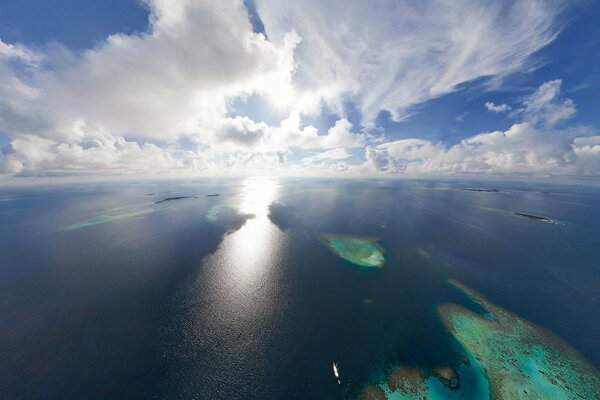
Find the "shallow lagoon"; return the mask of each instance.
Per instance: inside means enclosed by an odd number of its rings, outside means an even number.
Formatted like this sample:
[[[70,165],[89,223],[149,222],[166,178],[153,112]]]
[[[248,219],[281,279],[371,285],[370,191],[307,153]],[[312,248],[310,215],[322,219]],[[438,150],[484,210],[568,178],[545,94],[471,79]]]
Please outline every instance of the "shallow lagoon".
[[[447,323],[449,314],[480,324],[489,343],[495,343],[497,315],[516,316],[549,334],[535,340],[559,337],[579,355],[595,369],[600,366],[600,273],[597,267],[600,256],[600,191],[591,188],[522,184],[493,185],[494,191],[459,189],[487,188],[484,184],[374,180],[242,179],[5,189],[0,190],[0,294],[0,398],[165,398],[356,399],[369,384],[380,388],[388,399],[414,397],[404,380],[423,381],[415,387],[433,398],[479,399],[492,391],[484,372],[488,366],[466,332]],[[384,267],[363,267],[342,256],[347,246],[334,251],[319,240],[324,232],[367,241],[385,257]],[[476,298],[447,282],[452,278],[477,292]],[[340,363],[341,386],[332,378],[331,361]],[[549,218],[558,224],[517,216],[512,212]],[[460,389],[450,390],[451,380],[453,370],[460,378]],[[185,196],[198,197],[155,204],[157,200]],[[500,319],[514,327],[512,318]],[[375,251],[374,263],[382,261]],[[218,192],[220,197],[203,197]]]

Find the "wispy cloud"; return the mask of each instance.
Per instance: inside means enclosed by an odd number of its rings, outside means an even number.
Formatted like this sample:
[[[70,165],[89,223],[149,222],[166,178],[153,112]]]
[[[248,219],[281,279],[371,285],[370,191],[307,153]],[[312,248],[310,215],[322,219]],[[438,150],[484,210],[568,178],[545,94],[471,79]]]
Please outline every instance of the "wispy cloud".
[[[486,102],[485,105],[486,110],[491,111],[489,112],[500,113],[507,112],[511,110],[513,108],[506,104],[501,104],[497,105],[492,102]]]
[[[315,0],[296,2],[281,0],[257,0],[257,7],[270,37],[276,38],[292,28],[304,39],[296,51],[298,63],[296,75],[300,77],[302,90],[312,94],[315,101],[323,100],[332,108],[344,113],[344,98],[351,98],[361,111],[364,126],[372,126],[380,110],[388,110],[396,121],[403,119],[412,106],[454,91],[462,84],[483,77],[494,77],[498,80],[525,67],[529,56],[551,42],[559,32],[558,16],[562,5],[557,1],[504,2],[483,2],[474,0],[413,2],[389,0],[374,3],[357,0],[330,2]]]

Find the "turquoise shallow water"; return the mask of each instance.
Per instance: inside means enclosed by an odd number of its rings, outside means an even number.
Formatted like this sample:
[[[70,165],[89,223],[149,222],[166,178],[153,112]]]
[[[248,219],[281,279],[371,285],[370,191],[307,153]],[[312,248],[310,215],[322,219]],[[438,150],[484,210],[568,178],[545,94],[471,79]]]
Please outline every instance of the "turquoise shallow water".
[[[486,323],[497,323],[495,314],[447,282],[450,278],[478,291],[496,306],[559,336],[594,367],[600,368],[600,272],[597,265],[600,258],[600,191],[593,188],[545,185],[376,180],[326,180],[251,178],[242,179],[14,188],[0,189],[0,398],[49,399],[113,398],[308,399],[354,399],[368,384],[381,384],[398,366],[411,366],[423,372],[428,390],[442,398],[480,399],[489,389],[468,349],[446,328],[437,311],[442,304],[454,304],[484,317]],[[325,246],[319,238],[325,233],[354,238],[376,238],[386,263],[380,268],[364,270]],[[449,391],[433,373],[437,367],[450,367],[461,376],[460,391]],[[340,364],[341,385],[332,378],[331,361]],[[500,193],[459,190],[472,187],[501,188]],[[517,216],[514,212],[550,218],[554,223]],[[164,198],[192,197],[155,204]],[[402,398],[397,390],[389,398]]]
[[[372,238],[348,235],[331,234],[325,233],[318,236],[323,244],[330,248],[332,252],[353,265],[366,270],[370,270],[382,267],[385,262],[384,256],[381,252],[385,251],[377,244],[378,238]]]

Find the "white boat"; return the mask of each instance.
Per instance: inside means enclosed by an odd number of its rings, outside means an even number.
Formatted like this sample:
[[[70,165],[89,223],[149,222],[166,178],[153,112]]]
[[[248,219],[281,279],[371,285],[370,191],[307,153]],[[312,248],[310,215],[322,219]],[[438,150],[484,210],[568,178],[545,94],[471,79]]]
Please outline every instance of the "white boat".
[[[339,384],[341,383],[339,377],[340,379],[337,363],[333,362],[333,370],[334,376]]]

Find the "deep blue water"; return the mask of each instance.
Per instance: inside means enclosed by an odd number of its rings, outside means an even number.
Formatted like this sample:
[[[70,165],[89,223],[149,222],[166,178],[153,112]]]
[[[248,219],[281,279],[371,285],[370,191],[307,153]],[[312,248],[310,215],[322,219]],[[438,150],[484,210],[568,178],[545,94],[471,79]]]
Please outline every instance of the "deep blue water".
[[[486,295],[491,301],[561,336],[600,370],[600,189],[574,186],[379,180],[325,180],[250,178],[242,179],[7,188],[0,189],[0,398],[39,399],[125,398],[130,399],[339,399],[355,397],[364,385],[394,365],[409,363],[426,369],[441,365],[456,365],[461,359],[435,313],[436,304],[465,301],[446,281],[453,277]],[[323,232],[380,237],[387,261],[381,270],[364,271],[337,257],[316,239]],[[236,208],[240,215],[212,224],[205,216],[217,204]],[[556,219],[556,224],[511,215],[512,210]],[[331,361],[339,361],[343,384],[339,386],[332,377]],[[103,214],[118,218],[91,225],[82,222]],[[500,192],[469,191],[464,188],[501,188]],[[159,200],[176,196],[198,196],[155,204]]]

